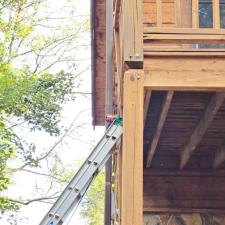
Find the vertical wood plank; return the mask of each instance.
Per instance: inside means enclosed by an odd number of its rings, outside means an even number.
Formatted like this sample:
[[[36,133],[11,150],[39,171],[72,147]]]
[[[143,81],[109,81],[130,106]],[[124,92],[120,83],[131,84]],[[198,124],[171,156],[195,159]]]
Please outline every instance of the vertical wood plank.
[[[123,3],[123,11],[122,9],[123,17],[123,26],[124,28],[123,33],[124,41],[123,39],[124,53],[124,60],[130,68],[143,68],[143,1],[141,0],[124,0]]]
[[[175,0],[175,17],[176,27],[181,27],[181,0]],[[185,13],[187,13],[186,11]]]
[[[213,28],[215,29],[219,29],[220,27],[220,0],[214,0],[212,1],[213,3]]]
[[[156,0],[157,8],[157,27],[162,27],[162,0]]]
[[[198,28],[199,26],[199,0],[192,0],[192,27],[194,28]]]
[[[124,89],[123,122],[123,148],[122,152],[123,156],[122,169],[122,206],[121,225],[143,225],[143,102],[144,98],[143,77],[143,70],[128,70],[124,76]]]

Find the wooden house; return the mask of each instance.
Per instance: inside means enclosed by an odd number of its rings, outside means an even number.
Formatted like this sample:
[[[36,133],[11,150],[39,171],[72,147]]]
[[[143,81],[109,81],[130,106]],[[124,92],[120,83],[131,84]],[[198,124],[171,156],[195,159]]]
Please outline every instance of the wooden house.
[[[112,158],[111,184],[110,188],[113,194],[115,202],[110,218],[113,224],[128,225],[225,225],[225,28],[225,0],[92,0],[92,34],[93,98],[93,125],[105,125],[105,113],[109,112],[123,116],[123,140]]]

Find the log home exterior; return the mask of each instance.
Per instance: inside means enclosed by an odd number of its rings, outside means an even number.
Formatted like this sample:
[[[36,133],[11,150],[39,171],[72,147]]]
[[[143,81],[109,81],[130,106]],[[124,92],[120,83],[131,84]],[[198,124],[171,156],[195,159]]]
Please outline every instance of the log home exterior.
[[[106,53],[110,50],[107,44],[106,32],[107,28],[106,19],[109,12],[107,6],[111,4],[113,28],[107,27],[113,34],[112,78],[113,112],[123,117],[123,140],[113,157],[112,184],[112,191],[115,195],[115,209],[112,218],[112,224],[129,225],[184,225],[207,225],[214,224],[225,225],[225,28],[225,0],[116,0],[112,1],[96,0],[92,2],[93,27],[93,111],[94,125],[104,125],[106,97],[110,90],[106,88]]]

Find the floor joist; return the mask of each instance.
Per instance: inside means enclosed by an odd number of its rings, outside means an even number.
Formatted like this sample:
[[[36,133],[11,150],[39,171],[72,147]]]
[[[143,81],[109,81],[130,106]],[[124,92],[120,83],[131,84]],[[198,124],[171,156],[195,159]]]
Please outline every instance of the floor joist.
[[[180,170],[181,169],[183,169],[187,164],[192,154],[196,149],[202,138],[213,120],[214,117],[220,108],[225,98],[225,93],[215,93],[211,98],[204,112],[197,125],[193,131],[187,142],[183,148],[181,152]]]
[[[162,105],[161,114],[160,112],[158,123],[155,131],[153,137],[149,150],[147,156],[147,160],[146,167],[149,168],[151,164],[151,162],[156,151],[156,150],[159,140],[164,124],[165,123],[169,108],[172,101],[173,96],[174,92],[172,91],[168,91],[166,94],[165,98]]]
[[[225,160],[225,143],[223,143],[223,145],[216,151],[215,156],[213,162],[213,168],[214,170],[218,168]]]

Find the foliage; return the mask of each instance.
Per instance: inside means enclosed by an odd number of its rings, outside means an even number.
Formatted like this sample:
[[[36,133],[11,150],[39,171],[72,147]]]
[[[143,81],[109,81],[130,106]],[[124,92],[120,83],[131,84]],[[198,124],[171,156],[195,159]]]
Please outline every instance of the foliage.
[[[39,167],[41,159],[45,157],[36,156],[35,153],[36,146],[28,140],[24,140],[20,138],[16,129],[20,124],[24,124],[32,131],[42,130],[52,135],[60,135],[60,130],[59,125],[60,117],[61,105],[66,101],[73,98],[74,84],[77,74],[73,73],[78,68],[74,60],[75,56],[69,54],[74,53],[76,40],[78,39],[78,30],[82,31],[88,28],[85,21],[81,29],[81,24],[64,26],[62,31],[61,23],[52,33],[51,27],[49,23],[51,15],[39,13],[47,8],[45,6],[46,0],[0,0],[0,193],[8,188],[11,183],[11,178],[12,174],[22,168],[28,167]],[[2,195],[0,198],[0,211],[11,210],[17,210],[19,206],[8,198]],[[8,168],[8,162],[15,157],[21,160],[22,165],[18,168]],[[44,26],[48,28],[47,30],[41,30]]]
[[[104,216],[103,217],[104,207],[104,181],[105,177],[103,172],[101,172],[94,181],[91,186],[86,195],[82,204],[82,208],[81,213],[82,217],[87,221],[87,224],[92,225],[102,225]]]

